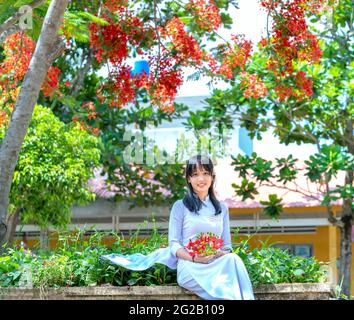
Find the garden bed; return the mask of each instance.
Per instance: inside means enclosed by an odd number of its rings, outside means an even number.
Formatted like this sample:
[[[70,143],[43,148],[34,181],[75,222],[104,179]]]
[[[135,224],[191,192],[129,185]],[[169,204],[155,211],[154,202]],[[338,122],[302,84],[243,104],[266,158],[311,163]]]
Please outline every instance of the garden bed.
[[[110,253],[131,254],[138,253],[147,254],[168,243],[166,236],[161,236],[155,231],[146,241],[138,242],[136,236],[125,240],[116,235],[117,240],[112,246],[108,247],[102,244],[103,233],[96,232],[87,239],[82,230],[77,234],[62,235],[60,245],[53,250],[48,251],[36,250],[27,250],[23,248],[8,248],[0,257],[0,298],[9,300],[24,299],[77,300],[81,299],[148,300],[164,300],[199,299],[199,297],[177,285],[177,271],[173,270],[162,264],[156,264],[143,271],[133,271],[104,261],[99,257]],[[254,289],[256,300],[269,300],[330,299],[334,291],[330,284],[328,265],[321,263],[313,258],[306,258],[295,256],[284,250],[270,246],[266,243],[261,243],[261,247],[250,249],[248,239],[239,241],[236,237],[234,251],[244,262]]]
[[[169,285],[163,286],[124,286],[120,287],[107,285],[102,286],[82,287],[46,288],[4,288],[0,289],[0,299],[3,300],[201,300],[198,296],[178,286]],[[257,300],[330,300],[333,296],[333,287],[328,283],[294,283],[290,284],[278,284],[260,285],[254,289],[255,296]]]

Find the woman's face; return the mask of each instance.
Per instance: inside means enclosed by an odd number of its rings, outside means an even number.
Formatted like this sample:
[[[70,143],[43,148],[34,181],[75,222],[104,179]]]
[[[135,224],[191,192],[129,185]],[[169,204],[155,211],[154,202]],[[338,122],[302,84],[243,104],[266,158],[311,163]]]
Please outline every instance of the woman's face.
[[[198,194],[203,193],[208,193],[208,191],[211,185],[213,180],[211,174],[203,168],[197,167],[197,171],[196,171],[191,175],[193,176],[188,177],[188,181],[192,186],[194,192]]]

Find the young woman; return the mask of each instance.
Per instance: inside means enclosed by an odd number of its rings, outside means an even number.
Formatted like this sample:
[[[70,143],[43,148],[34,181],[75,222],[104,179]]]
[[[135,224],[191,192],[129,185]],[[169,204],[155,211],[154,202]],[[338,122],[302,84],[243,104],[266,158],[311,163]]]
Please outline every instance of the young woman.
[[[175,202],[172,208],[169,221],[169,247],[159,249],[146,256],[139,254],[127,256],[113,254],[102,257],[129,269],[136,270],[145,270],[155,263],[162,263],[173,269],[177,269],[177,281],[180,286],[195,293],[203,299],[212,300],[222,299],[229,300],[254,300],[252,286],[247,271],[242,261],[236,254],[232,253],[229,219],[229,215],[227,207],[216,199],[214,192],[215,173],[213,164],[210,158],[206,156],[198,155],[187,161],[185,173],[188,191],[184,198]],[[191,257],[185,248],[189,240],[194,239],[201,232],[211,232],[221,237],[224,241],[224,246],[214,255],[209,256],[199,255]]]

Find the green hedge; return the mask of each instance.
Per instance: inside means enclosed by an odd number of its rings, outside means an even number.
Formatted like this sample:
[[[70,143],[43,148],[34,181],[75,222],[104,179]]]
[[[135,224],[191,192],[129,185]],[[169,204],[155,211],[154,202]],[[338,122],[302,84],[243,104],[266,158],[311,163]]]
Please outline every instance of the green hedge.
[[[177,284],[176,277],[176,270],[172,270],[161,264],[157,264],[144,271],[132,271],[99,259],[101,255],[112,253],[130,254],[137,253],[147,254],[161,247],[167,246],[168,240],[166,235],[160,235],[155,227],[149,237],[144,239],[139,238],[139,231],[126,239],[115,233],[94,232],[90,237],[84,235],[87,230],[81,230],[74,233],[61,233],[57,249],[46,252],[35,249],[29,250],[21,248],[5,248],[5,252],[0,257],[0,287],[21,287],[25,286],[44,287],[89,286],[108,284],[116,286],[135,285],[166,285]],[[322,268],[321,263],[312,258],[305,258],[291,255],[287,251],[273,247],[265,242],[261,242],[259,248],[251,249],[248,244],[250,238],[238,242],[238,230],[233,230],[234,244],[233,251],[241,257],[245,264],[250,276],[253,285],[275,283],[316,282],[324,282],[327,276],[325,268]],[[115,241],[113,245],[109,247],[101,243],[106,236],[114,237]]]

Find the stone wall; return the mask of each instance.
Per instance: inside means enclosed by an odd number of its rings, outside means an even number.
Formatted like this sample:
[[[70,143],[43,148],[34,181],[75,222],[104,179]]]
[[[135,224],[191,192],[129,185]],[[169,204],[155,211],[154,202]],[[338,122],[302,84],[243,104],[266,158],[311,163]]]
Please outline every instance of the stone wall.
[[[130,286],[116,287],[108,285],[102,285],[104,286],[86,287],[46,288],[0,288],[0,300],[200,300],[200,298],[192,293],[178,286],[173,286],[169,285],[163,286]],[[328,283],[296,283],[292,284],[283,284],[261,285],[253,289],[257,300],[329,300],[333,295],[333,287]]]

